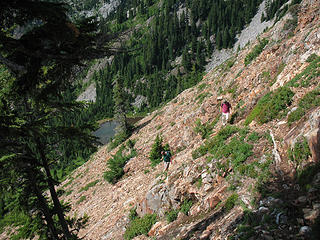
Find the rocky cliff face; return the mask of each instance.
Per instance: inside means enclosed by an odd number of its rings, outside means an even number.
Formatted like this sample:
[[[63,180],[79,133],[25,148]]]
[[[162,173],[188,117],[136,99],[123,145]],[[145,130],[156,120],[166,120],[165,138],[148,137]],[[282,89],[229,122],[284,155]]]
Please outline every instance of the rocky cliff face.
[[[107,169],[106,163],[119,148],[109,151],[107,146],[102,147],[89,161],[78,169],[61,186],[68,194],[63,195],[63,200],[71,203],[72,207],[71,215],[75,214],[78,216],[89,215],[89,221],[86,227],[80,230],[79,235],[85,239],[122,239],[129,222],[129,210],[135,207],[138,215],[142,216],[148,213],[157,213],[158,220],[149,233],[149,237],[142,235],[134,239],[219,239],[226,239],[232,235],[236,239],[249,239],[248,235],[258,239],[307,239],[315,220],[319,214],[319,170],[314,169],[306,174],[311,179],[306,186],[298,182],[297,175],[301,176],[310,164],[320,162],[320,118],[319,95],[314,92],[319,91],[319,62],[315,61],[320,54],[320,1],[304,0],[287,15],[259,36],[260,42],[263,38],[269,40],[262,52],[250,63],[245,65],[245,58],[261,43],[257,40],[246,46],[223,64],[210,71],[196,87],[186,90],[169,103],[140,121],[130,139],[136,141],[134,147],[138,154],[129,160],[124,169],[126,174],[114,186],[103,180],[103,174]],[[275,93],[284,87],[289,90],[266,110],[278,109],[277,102],[284,103],[288,96],[292,96],[292,100],[279,110],[279,114],[265,122],[261,122],[259,116],[250,122],[248,118],[257,107],[267,105],[258,101],[269,92]],[[162,173],[163,168],[161,164],[154,167],[150,167],[149,153],[157,135],[161,135],[165,143],[169,144],[174,154],[173,162],[167,174]],[[219,109],[222,99],[228,99],[233,107],[231,122],[225,128],[221,123]],[[193,203],[187,215],[180,212],[176,220],[170,223],[164,218],[171,210],[180,209],[186,200]],[[304,108],[300,118],[293,121],[291,114],[310,104],[311,100],[311,107]],[[300,102],[308,95],[313,96],[308,102]],[[302,151],[305,142],[311,151]],[[94,186],[85,188],[92,181]],[[251,232],[243,231],[247,226]]]

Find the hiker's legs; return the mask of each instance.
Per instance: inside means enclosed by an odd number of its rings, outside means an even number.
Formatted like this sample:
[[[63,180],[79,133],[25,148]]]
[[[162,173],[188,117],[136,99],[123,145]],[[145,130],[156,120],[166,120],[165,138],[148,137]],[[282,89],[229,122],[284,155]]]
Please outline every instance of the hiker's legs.
[[[170,163],[171,162],[164,162],[164,171],[167,171],[169,167]]]
[[[225,125],[226,125],[227,122],[229,117],[229,113],[222,113],[222,124]]]

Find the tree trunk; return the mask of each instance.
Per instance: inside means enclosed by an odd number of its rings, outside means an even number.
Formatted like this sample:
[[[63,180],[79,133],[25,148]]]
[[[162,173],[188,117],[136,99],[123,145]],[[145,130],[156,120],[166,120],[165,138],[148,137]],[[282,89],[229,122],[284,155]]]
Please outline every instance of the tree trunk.
[[[34,178],[35,174],[31,171],[29,173],[35,193],[39,202],[40,208],[42,212],[44,215],[45,219],[53,240],[58,240],[59,238],[58,233],[53,220],[52,217],[52,215],[48,206],[47,202],[43,196],[37,185],[36,181]]]
[[[48,164],[47,159],[43,150],[44,148],[41,143],[39,139],[40,138],[36,138],[36,142],[41,158],[43,166],[44,167],[47,178],[47,182],[49,187],[50,194],[54,204],[55,209],[56,209],[60,224],[62,228],[62,230],[67,240],[68,239],[72,239],[72,236],[69,230],[68,225],[65,219],[62,207],[58,198],[53,181]]]

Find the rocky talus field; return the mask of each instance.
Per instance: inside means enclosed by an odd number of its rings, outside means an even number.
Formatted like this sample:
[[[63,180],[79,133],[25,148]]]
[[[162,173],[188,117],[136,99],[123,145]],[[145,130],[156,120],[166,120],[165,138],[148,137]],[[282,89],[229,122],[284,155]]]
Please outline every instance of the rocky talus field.
[[[174,99],[138,122],[130,139],[137,154],[129,160],[124,168],[125,175],[113,185],[104,180],[104,172],[108,170],[107,163],[119,150],[121,145],[111,151],[107,145],[100,148],[96,154],[86,163],[75,171],[59,188],[66,192],[60,199],[71,204],[70,216],[89,216],[87,225],[79,231],[79,236],[86,240],[129,239],[128,230],[131,226],[134,210],[139,217],[157,215],[151,230],[147,234],[137,236],[133,239],[312,239],[319,226],[320,200],[320,130],[320,1],[303,0],[300,5],[292,6],[288,14],[265,31],[254,41],[244,47],[222,64],[208,72],[197,86],[183,92]],[[163,168],[161,164],[152,167],[149,158],[150,152],[157,136],[161,136],[164,144],[169,144],[174,157],[167,174],[162,172]],[[219,110],[222,99],[228,99],[233,106],[231,119],[227,126],[222,126]],[[127,140],[123,145],[124,156],[133,150]]]

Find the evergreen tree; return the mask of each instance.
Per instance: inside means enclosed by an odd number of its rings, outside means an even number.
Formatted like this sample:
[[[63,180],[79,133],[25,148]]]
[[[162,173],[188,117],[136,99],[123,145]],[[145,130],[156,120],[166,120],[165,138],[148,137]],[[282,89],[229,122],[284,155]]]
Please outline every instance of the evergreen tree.
[[[32,238],[36,233],[43,239],[76,239],[76,235],[70,230],[72,222],[65,219],[65,208],[59,201],[55,187],[58,183],[51,174],[52,166],[62,158],[60,150],[67,141],[72,145],[77,143],[93,148],[96,143],[95,138],[89,134],[94,128],[90,124],[80,127],[62,124],[56,119],[63,119],[66,113],[82,110],[83,104],[67,101],[64,96],[65,91],[70,87],[70,78],[72,67],[82,61],[112,54],[110,50],[101,46],[99,36],[95,34],[96,24],[90,19],[85,19],[77,23],[71,23],[66,14],[66,5],[36,0],[17,0],[13,1],[0,1],[0,20],[2,28],[0,32],[0,62],[4,68],[10,70],[11,76],[1,80],[0,85],[4,86],[0,91],[0,155],[1,199],[4,192],[13,191],[10,195],[12,202],[18,203],[22,212],[35,223],[32,228],[20,228],[21,238]],[[30,222],[26,221],[21,224],[30,226]],[[9,211],[13,211],[15,206],[11,205]],[[45,193],[48,189],[50,197]],[[23,29],[28,26],[28,31]]]
[[[126,107],[124,89],[123,85],[122,80],[119,75],[120,74],[117,74],[114,80],[113,94],[114,100],[114,116],[115,122],[116,120],[118,124],[116,128],[117,134],[122,134],[127,135],[128,133],[128,126],[126,116]]]

